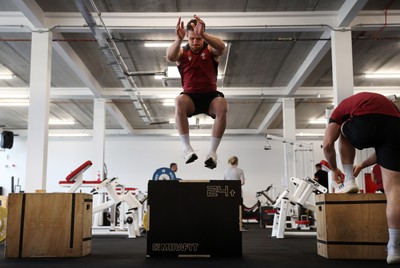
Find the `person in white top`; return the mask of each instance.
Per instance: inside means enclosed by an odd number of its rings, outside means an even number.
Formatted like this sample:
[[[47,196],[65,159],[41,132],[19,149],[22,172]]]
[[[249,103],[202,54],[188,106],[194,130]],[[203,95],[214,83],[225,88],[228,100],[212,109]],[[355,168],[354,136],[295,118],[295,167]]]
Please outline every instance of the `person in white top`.
[[[245,183],[245,178],[244,173],[242,169],[237,167],[238,165],[238,159],[236,156],[232,156],[228,159],[228,163],[230,164],[230,167],[225,170],[224,175],[224,180],[239,180],[241,181],[241,185],[244,185]]]

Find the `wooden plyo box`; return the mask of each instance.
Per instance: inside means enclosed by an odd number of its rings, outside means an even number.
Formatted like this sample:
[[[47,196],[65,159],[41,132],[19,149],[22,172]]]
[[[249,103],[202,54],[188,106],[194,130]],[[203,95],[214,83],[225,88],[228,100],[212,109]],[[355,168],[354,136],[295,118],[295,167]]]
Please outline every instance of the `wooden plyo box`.
[[[149,228],[147,232],[147,257],[242,257],[241,207],[242,203],[240,181],[216,180],[202,181],[180,180],[148,181],[148,200]]]
[[[7,258],[53,257],[78,257],[90,254],[91,248],[92,208],[92,195],[81,193],[27,193],[25,194],[10,194],[8,198],[8,211],[5,256]]]
[[[317,209],[316,213],[317,227],[317,251],[318,255],[328,258],[339,259],[386,259],[387,254],[386,249],[388,238],[388,230],[386,216],[386,198],[384,194],[322,194],[316,196],[316,201]]]

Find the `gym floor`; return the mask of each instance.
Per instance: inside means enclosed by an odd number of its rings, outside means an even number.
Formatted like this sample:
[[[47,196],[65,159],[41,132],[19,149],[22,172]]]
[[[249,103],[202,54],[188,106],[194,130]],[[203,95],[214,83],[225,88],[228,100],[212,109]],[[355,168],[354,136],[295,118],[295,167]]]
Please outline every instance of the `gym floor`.
[[[356,268],[381,267],[388,266],[385,260],[341,260],[327,259],[317,255],[316,236],[298,236],[288,235],[283,239],[278,239],[270,237],[271,229],[261,229],[258,224],[246,224],[249,230],[243,232],[243,256],[240,258],[199,258],[195,259],[161,258],[146,258],[146,236],[135,239],[129,239],[122,237],[92,237],[92,251],[90,255],[78,258],[46,258],[24,259],[4,259],[4,243],[0,243],[0,267],[5,268],[15,267],[22,268],[26,267],[33,268],[57,267],[58,268],[69,267],[102,268],[100,267],[114,268],[133,267],[170,268],[228,267],[232,268],[241,267],[286,267],[328,268],[347,267]]]

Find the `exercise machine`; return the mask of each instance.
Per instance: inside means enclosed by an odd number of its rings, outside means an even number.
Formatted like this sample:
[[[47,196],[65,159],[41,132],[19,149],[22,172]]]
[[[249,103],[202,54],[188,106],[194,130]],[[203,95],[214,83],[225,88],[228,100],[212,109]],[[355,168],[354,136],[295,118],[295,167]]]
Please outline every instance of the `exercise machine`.
[[[286,189],[278,198],[273,206],[279,210],[274,214],[273,228],[271,236],[278,238],[284,238],[284,232],[286,227],[286,223],[288,216],[289,210],[289,205],[299,205],[310,211],[316,211],[316,206],[310,202],[308,200],[311,194],[312,194],[317,190],[323,193],[327,193],[327,189],[316,181],[308,177],[301,179],[295,177],[291,177],[290,180],[297,187],[293,195]],[[303,220],[301,219],[296,223],[301,226],[303,224],[307,225],[307,219]],[[293,216],[289,216],[291,218]]]
[[[257,192],[256,193],[257,202],[252,206],[248,207],[243,204],[242,207],[242,219],[247,221],[251,220],[255,220],[259,223],[261,227],[265,227],[263,221],[264,217],[264,213],[270,213],[272,206],[275,202],[269,195],[269,192],[272,188],[272,184],[269,186],[264,190]]]
[[[119,206],[120,224],[120,230],[124,231],[126,229],[129,238],[135,238],[140,235],[138,213],[138,209],[142,207],[142,203],[134,196],[131,190],[135,190],[135,188],[128,189],[118,183],[118,178],[106,178],[102,181],[98,180],[94,181],[87,181],[83,180],[83,173],[93,164],[89,159],[73,171],[66,177],[65,181],[60,181],[60,184],[66,185],[73,184],[67,192],[70,193],[76,192],[79,188],[85,185],[94,189],[90,192],[93,194],[102,194],[107,197],[107,200],[102,200],[102,198],[98,198],[98,202],[96,206],[93,206],[93,215],[95,215],[94,223],[99,223],[99,213],[102,216],[103,211],[110,208],[112,212],[110,213],[113,223],[110,229],[111,231],[115,231],[115,222],[118,222],[113,215],[116,215],[115,211]],[[128,207],[125,213],[125,203]],[[126,224],[128,228],[124,228]]]
[[[261,228],[265,228],[273,225],[273,220],[274,216],[277,211],[273,206],[276,200],[275,201],[272,197],[271,199],[269,192],[271,191],[273,185],[268,186],[265,190],[262,190],[256,193],[256,198],[260,201],[259,214],[259,219],[260,226]]]

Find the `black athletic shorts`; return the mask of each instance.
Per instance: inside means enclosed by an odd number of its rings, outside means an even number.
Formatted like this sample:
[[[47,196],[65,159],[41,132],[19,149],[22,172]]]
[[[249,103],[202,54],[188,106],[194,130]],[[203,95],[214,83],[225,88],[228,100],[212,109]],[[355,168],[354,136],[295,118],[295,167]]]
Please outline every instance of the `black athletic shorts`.
[[[374,114],[368,114],[370,115],[365,115],[354,117],[345,122],[342,127],[342,131],[344,135],[353,146],[359,150],[367,148],[374,148],[377,156],[377,163],[383,167],[390,170],[400,171],[400,118],[386,115]]]
[[[207,93],[190,93],[182,92],[179,94],[184,94],[190,97],[194,104],[195,108],[195,112],[188,117],[190,117],[194,115],[201,114],[203,113],[208,115],[209,111],[209,107],[213,99],[217,97],[224,97],[224,93],[217,91],[213,92]]]

